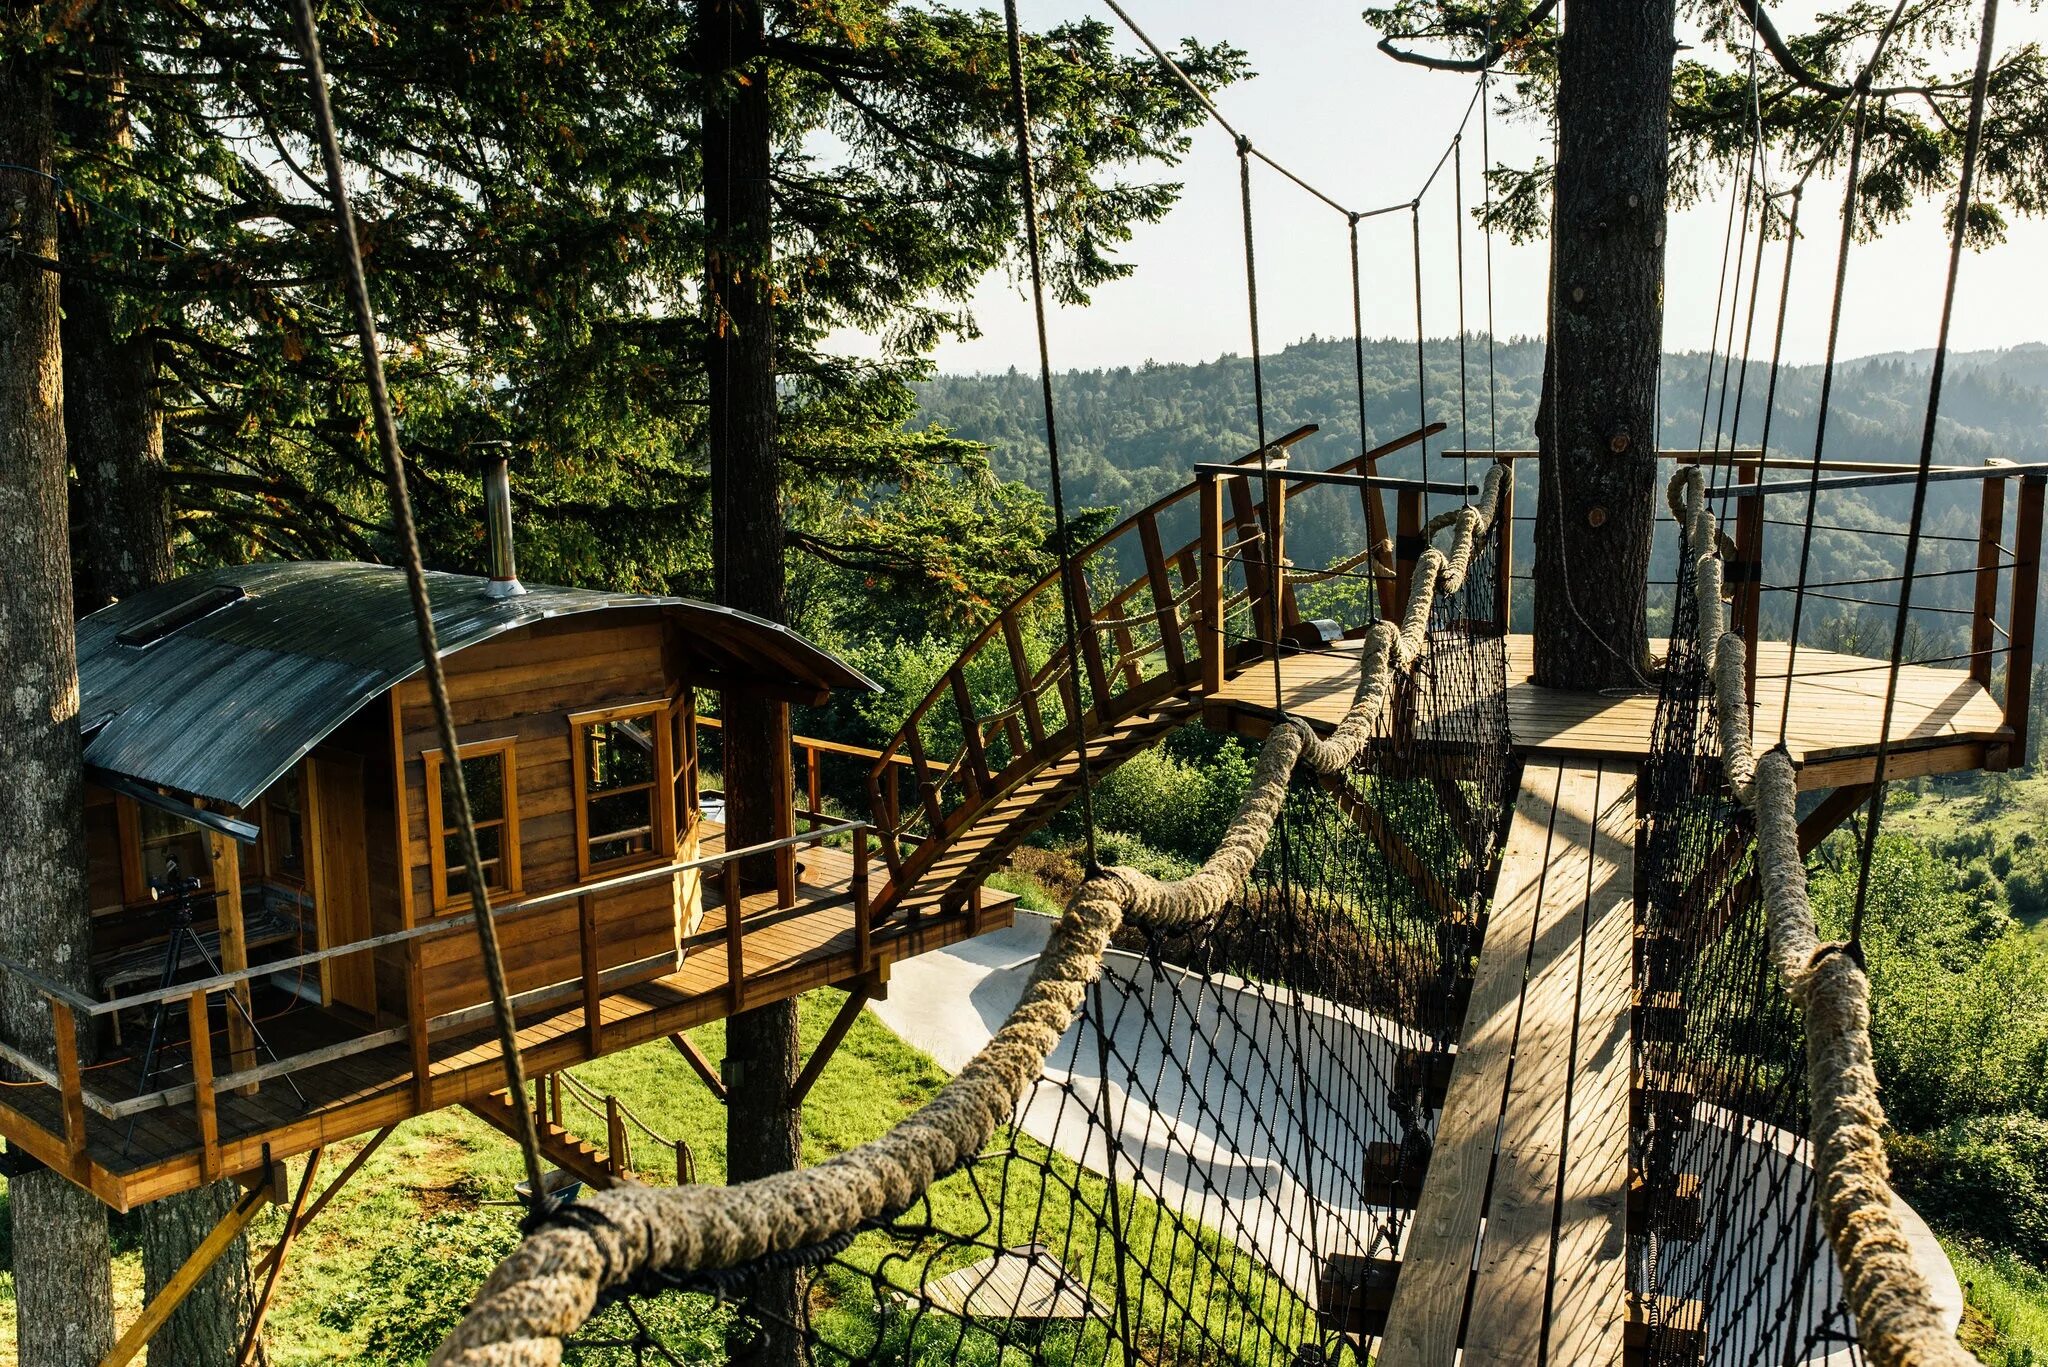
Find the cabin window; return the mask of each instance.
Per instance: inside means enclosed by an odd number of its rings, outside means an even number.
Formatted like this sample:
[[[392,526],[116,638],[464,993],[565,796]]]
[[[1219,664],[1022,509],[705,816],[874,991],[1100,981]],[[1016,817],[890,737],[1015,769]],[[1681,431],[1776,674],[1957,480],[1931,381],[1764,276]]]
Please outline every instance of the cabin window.
[[[583,876],[666,857],[674,851],[674,772],[672,730],[666,719],[667,704],[656,702],[571,716],[575,744],[576,813],[580,872]]]
[[[686,689],[670,707],[668,715],[672,769],[671,780],[674,820],[679,836],[687,830],[697,815],[696,745],[694,699],[690,691]]]
[[[521,884],[515,741],[508,738],[460,746],[461,775],[467,787],[487,892],[494,894],[520,892]],[[436,910],[460,909],[471,895],[458,820],[454,769],[445,762],[444,751],[425,751],[430,858]]]
[[[301,770],[295,768],[278,781],[264,796],[261,821],[264,876],[303,885],[306,879],[302,825]]]

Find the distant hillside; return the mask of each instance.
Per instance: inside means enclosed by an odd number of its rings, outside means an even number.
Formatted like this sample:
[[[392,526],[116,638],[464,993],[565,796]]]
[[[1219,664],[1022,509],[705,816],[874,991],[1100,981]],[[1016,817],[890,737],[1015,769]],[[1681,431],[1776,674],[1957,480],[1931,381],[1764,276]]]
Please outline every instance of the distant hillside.
[[[1066,372],[1056,378],[1065,478],[1072,505],[1133,509],[1183,484],[1193,463],[1241,455],[1255,446],[1250,363],[1239,355],[1208,362]],[[1937,441],[1937,461],[1975,464],[1986,458],[2048,459],[2048,344],[1952,356]],[[1309,338],[1268,358],[1265,368],[1269,436],[1312,422],[1322,430],[1296,451],[1296,464],[1325,468],[1361,450],[1353,347],[1350,340]],[[1838,367],[1826,455],[1907,462],[1917,459],[1927,393],[1927,354],[1902,353],[1861,358]],[[1037,377],[1014,370],[1006,374],[940,377],[921,387],[923,418],[990,445],[999,474],[1044,489],[1047,480]],[[1831,527],[1900,527],[1909,504],[1904,489],[1831,498],[1815,546],[1815,563],[1829,580],[1882,575],[1897,558],[1896,542]],[[1469,427],[1461,431],[1458,339],[1430,339],[1425,348],[1428,417],[1451,424],[1430,450],[1492,445],[1486,338],[1467,337],[1463,407]],[[1419,426],[1414,342],[1387,338],[1366,344],[1366,437],[1375,444]],[[1538,339],[1504,339],[1493,348],[1499,448],[1530,448],[1544,351]],[[1679,450],[1699,446],[1708,358],[1698,352],[1665,357],[1661,446]],[[1774,453],[1804,458],[1812,452],[1821,367],[1797,365],[1780,376],[1770,435]],[[1333,513],[1290,528],[1290,547],[1305,564],[1356,542],[1355,516]],[[1928,530],[1975,541],[1975,484],[1942,486],[1930,503]],[[1751,365],[1736,441],[1755,446],[1763,429],[1766,361]],[[1735,427],[1734,377],[1724,403],[1717,357],[1704,443]],[[1790,530],[1769,539],[1767,581],[1789,583],[1795,569],[1797,534]],[[1966,602],[1968,580],[1931,580],[1917,601],[1950,608]],[[1929,543],[1926,568],[1959,568],[1974,548],[1962,539]],[[1390,475],[1418,474],[1421,456],[1412,450],[1382,467]],[[1857,634],[1854,605],[1831,605],[1847,635]],[[1934,637],[1947,638],[1953,622],[1935,614],[1927,624]],[[1456,468],[1432,458],[1431,475],[1449,478]],[[1668,575],[1672,550],[1666,533],[1660,575]]]

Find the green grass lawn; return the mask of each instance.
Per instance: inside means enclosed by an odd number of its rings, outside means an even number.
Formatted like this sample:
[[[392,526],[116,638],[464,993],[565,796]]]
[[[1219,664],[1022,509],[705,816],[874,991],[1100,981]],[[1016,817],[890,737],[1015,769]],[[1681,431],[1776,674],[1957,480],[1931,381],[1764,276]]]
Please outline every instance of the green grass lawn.
[[[522,1164],[512,1143],[461,1110],[450,1110],[405,1123],[297,1244],[269,1320],[270,1359],[278,1367],[339,1362],[423,1362],[495,1261],[516,1242],[519,1211],[511,1202]],[[869,1232],[823,1275],[811,1303],[818,1329],[829,1341],[866,1346],[879,1335],[907,1360],[940,1356],[993,1364],[1006,1355],[990,1337],[939,1316],[877,1315],[873,1278],[904,1288],[979,1259],[991,1248],[1041,1239],[1105,1306],[1115,1302],[1119,1273],[1102,1215],[1112,1196],[1107,1183],[1023,1137],[1004,1134],[975,1172],[954,1174],[931,1191],[928,1234],[904,1241]],[[1120,1184],[1115,1195],[1133,1247],[1146,1251],[1122,1268],[1144,1338],[1161,1342],[1211,1337],[1246,1359],[1267,1354],[1275,1325],[1289,1338],[1305,1318],[1305,1307],[1259,1275],[1255,1261]],[[814,1162],[879,1134],[931,1096],[946,1078],[934,1063],[864,1013],[803,1107],[805,1161]],[[700,1182],[724,1180],[724,1109],[666,1041],[583,1065],[576,1074],[597,1091],[615,1093],[655,1129],[692,1145]],[[646,1309],[667,1343],[688,1361],[723,1362],[727,1313],[701,1297],[670,1294]],[[1034,1351],[1048,1360],[1100,1363],[1115,1355],[1099,1328],[1052,1330]],[[823,990],[803,999],[800,1018],[805,1051],[814,1047],[844,998]],[[123,1319],[140,1307],[140,1255],[127,1250],[115,1262]],[[640,1137],[634,1156],[653,1181],[673,1180],[672,1160]],[[13,1362],[13,1302],[10,1282],[0,1285],[0,1364]],[[274,1241],[284,1215],[272,1208],[255,1221],[252,1244],[259,1252]],[[573,1111],[564,1117],[582,1136],[603,1143],[603,1119]],[[723,1028],[715,1025],[692,1034],[713,1061],[723,1056]],[[571,1362],[631,1362],[625,1349],[571,1353]],[[329,1150],[326,1171],[336,1173],[360,1145],[356,1140]],[[625,1321],[615,1310],[591,1334],[624,1334]],[[1168,1300],[1193,1312],[1165,1313]]]
[[[1995,1367],[2048,1367],[2048,1275],[2001,1251],[1993,1251],[1959,1241],[1942,1240],[1960,1280],[1965,1284],[1967,1304],[1961,1338],[1982,1361]]]

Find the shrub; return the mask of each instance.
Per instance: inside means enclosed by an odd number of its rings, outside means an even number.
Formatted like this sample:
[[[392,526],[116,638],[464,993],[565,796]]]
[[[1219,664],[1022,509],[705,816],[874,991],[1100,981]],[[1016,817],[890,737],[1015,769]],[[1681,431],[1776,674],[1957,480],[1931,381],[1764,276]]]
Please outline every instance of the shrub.
[[[1892,1135],[1889,1143],[1895,1185],[1929,1223],[2010,1249],[2034,1265],[2048,1264],[2048,1120],[2028,1113],[1969,1117],[1926,1135]]]

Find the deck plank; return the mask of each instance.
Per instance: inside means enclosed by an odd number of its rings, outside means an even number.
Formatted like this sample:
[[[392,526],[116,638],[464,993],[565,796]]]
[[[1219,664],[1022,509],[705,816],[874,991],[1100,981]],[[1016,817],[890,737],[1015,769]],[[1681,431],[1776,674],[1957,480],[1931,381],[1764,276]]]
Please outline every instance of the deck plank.
[[[1463,1039],[1455,1059],[1428,1173],[1420,1193],[1389,1310],[1387,1328],[1377,1361],[1385,1367],[1452,1363],[1456,1351],[1519,1018],[1520,1003],[1543,885],[1551,821],[1564,771],[1555,766],[1533,762],[1525,768],[1491,914],[1476,971]]]
[[[1596,766],[1566,768],[1559,783],[1500,1134],[1500,1144],[1475,1279],[1465,1344],[1467,1364],[1536,1362],[1541,1354],[1557,1201],[1564,1152],[1566,1109],[1579,978],[1579,944],[1590,877],[1594,825],[1602,773]]]
[[[1626,1255],[1634,908],[1635,787],[1631,776],[1617,765],[1603,771],[1593,854],[1592,888],[1584,907],[1581,986],[1573,1058],[1557,1245],[1548,1328],[1548,1362],[1618,1367],[1623,1359],[1626,1318]]]

